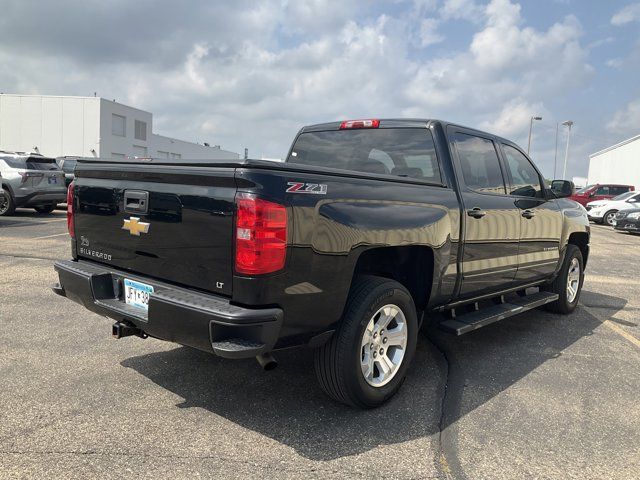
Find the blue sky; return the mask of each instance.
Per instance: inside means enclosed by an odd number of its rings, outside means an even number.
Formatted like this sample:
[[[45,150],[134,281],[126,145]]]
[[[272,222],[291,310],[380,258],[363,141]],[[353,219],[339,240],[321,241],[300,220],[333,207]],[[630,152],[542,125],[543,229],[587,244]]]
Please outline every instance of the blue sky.
[[[410,117],[441,118],[502,134],[526,147],[530,116],[541,115],[544,121],[535,123],[532,155],[547,177],[553,176],[556,122],[574,120],[569,161],[569,176],[586,175],[589,154],[640,132],[640,2],[626,1],[547,0],[529,1],[501,0],[394,0],[390,1],[278,0],[219,2],[203,0],[172,2],[114,0],[110,2],[70,0],[51,2],[3,0],[0,21],[0,92],[24,93],[104,96],[153,112],[156,133],[214,144],[239,152],[247,146],[252,156],[282,157],[297,130],[304,124],[359,117]],[[563,160],[565,139],[561,130],[559,156]]]

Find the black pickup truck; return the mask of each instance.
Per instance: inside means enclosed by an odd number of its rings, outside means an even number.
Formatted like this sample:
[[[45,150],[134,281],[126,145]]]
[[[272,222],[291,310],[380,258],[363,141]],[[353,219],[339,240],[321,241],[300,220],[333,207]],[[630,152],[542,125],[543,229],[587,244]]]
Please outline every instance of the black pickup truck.
[[[526,154],[515,143],[487,133],[436,120],[377,119],[327,123],[302,128],[283,163],[250,160],[202,165],[161,163],[155,160],[128,162],[79,160],[68,193],[68,222],[73,259],[54,263],[60,279],[53,291],[113,320],[113,336],[150,336],[186,345],[229,359],[255,357],[267,369],[276,366],[271,351],[304,344],[315,349],[315,366],[321,387],[336,400],[362,408],[378,406],[392,396],[401,385],[415,350],[418,331],[423,321],[437,322],[439,327],[457,336],[540,305],[559,313],[570,314],[578,302],[589,251],[589,225],[585,209],[570,199],[572,183],[555,180],[550,188]]]

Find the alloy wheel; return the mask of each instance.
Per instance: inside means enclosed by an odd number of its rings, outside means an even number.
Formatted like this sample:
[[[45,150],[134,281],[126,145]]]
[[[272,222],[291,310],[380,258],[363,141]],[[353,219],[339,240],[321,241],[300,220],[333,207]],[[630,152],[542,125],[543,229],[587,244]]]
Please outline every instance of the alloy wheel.
[[[361,345],[361,371],[368,384],[374,387],[382,387],[392,380],[400,368],[406,352],[408,335],[407,330],[407,322],[404,314],[398,306],[389,303],[377,310],[370,320],[363,334]]]
[[[578,295],[580,279],[580,264],[577,258],[573,258],[569,266],[567,277],[567,299],[568,303],[573,303],[577,296]]]
[[[9,208],[10,202],[9,204],[9,199],[4,191],[3,191],[1,192],[0,193],[0,215],[6,213]]]
[[[612,212],[612,213],[607,214],[605,218],[605,223],[610,226],[613,225],[613,222],[616,215],[616,212]]]

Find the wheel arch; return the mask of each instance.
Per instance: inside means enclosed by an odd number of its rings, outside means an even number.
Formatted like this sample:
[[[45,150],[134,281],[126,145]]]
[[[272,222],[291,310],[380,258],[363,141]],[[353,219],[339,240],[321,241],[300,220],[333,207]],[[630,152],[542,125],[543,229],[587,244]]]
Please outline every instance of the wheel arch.
[[[427,246],[389,246],[371,248],[361,253],[357,259],[352,278],[352,284],[357,277],[363,275],[372,275],[392,279],[403,285],[411,294],[418,312],[422,311],[427,307],[431,294],[434,275],[434,250]]]
[[[589,233],[585,232],[574,232],[570,234],[567,243],[577,246],[580,250],[583,258],[583,269],[586,268],[588,258],[589,254]]]
[[[8,182],[2,181],[1,184],[2,188],[7,190],[11,195],[14,199],[15,198],[15,194],[12,187],[11,186]]]

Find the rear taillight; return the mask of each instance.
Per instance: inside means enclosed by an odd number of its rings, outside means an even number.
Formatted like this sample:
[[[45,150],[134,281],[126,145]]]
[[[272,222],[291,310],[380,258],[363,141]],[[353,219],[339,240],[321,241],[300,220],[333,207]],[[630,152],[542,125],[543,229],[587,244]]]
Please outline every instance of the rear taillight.
[[[73,238],[75,238],[74,213],[74,182],[71,182],[68,188],[66,200],[67,200],[67,224],[69,235]]]
[[[344,130],[342,129],[352,129],[375,128],[379,128],[380,121],[376,119],[367,119],[365,120],[357,120],[343,121],[338,129]]]
[[[250,194],[238,193],[236,197],[237,210],[235,240],[235,269],[239,274],[256,275],[274,272],[284,267],[286,255],[287,225],[287,211],[283,205],[260,199]]]
[[[29,178],[37,177],[41,177],[45,176],[41,173],[37,172],[18,172],[21,177],[21,183],[25,183]]]

